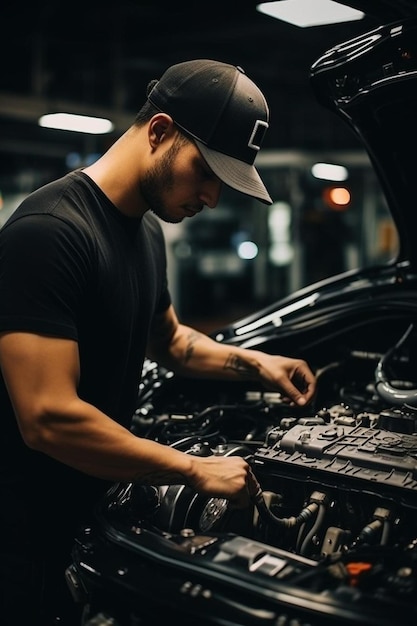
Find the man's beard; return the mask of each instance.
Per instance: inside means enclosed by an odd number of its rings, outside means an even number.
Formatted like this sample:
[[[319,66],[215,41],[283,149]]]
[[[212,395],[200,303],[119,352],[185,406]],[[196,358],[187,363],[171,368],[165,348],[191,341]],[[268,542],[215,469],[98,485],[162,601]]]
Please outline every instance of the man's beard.
[[[175,157],[180,147],[174,143],[171,147],[159,160],[152,169],[147,172],[140,183],[140,191],[149,209],[162,220],[169,223],[179,223],[183,218],[172,218],[167,211],[163,199],[163,194],[169,193],[173,189],[174,183],[173,167],[172,167]]]

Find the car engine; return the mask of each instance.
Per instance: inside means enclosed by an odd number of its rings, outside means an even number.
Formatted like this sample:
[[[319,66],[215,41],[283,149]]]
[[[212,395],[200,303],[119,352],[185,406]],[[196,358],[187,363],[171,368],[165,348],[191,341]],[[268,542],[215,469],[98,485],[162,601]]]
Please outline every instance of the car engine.
[[[416,624],[417,543],[417,383],[414,379],[416,338],[413,323],[409,323],[393,345],[381,353],[367,349],[341,350],[341,344],[327,339],[315,353],[332,360],[316,366],[318,392],[313,407],[293,408],[277,392],[271,393],[250,384],[181,380],[154,362],[146,361],[133,428],[136,434],[196,455],[240,455],[247,459],[260,486],[249,510],[234,509],[226,499],[203,497],[184,485],[155,486],[115,484],[98,510],[99,530],[87,529],[75,548],[75,562],[84,586],[95,590],[88,614],[96,616],[88,624],[105,624],[97,616],[132,626],[145,614],[155,624],[163,604],[180,612],[182,623],[195,623],[196,615],[203,624],[271,624],[278,626],[337,624]],[[361,330],[369,345],[372,333]]]

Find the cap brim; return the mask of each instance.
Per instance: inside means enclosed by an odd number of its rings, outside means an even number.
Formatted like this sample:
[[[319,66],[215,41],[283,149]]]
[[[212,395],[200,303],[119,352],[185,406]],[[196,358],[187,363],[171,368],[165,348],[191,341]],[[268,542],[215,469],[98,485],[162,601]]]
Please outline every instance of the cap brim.
[[[211,169],[220,179],[224,183],[230,187],[242,193],[253,197],[266,204],[271,205],[273,202],[264,185],[255,167],[237,159],[219,152],[212,150],[197,140],[194,140],[203,157]]]

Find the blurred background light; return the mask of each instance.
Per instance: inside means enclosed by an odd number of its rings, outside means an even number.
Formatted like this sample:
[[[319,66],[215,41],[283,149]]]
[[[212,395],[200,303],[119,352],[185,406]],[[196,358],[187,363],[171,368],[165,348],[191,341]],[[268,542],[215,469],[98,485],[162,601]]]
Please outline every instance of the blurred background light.
[[[256,258],[258,251],[258,246],[252,241],[244,241],[239,244],[237,250],[238,257],[242,259],[248,260]]]
[[[93,134],[105,134],[111,132],[114,127],[113,123],[108,119],[67,113],[55,113],[51,114],[45,114],[39,118],[39,126],[48,128]]]
[[[347,168],[343,166],[326,163],[316,163],[311,167],[311,172],[314,177],[318,179],[333,181],[342,181],[347,180],[349,174]]]
[[[300,27],[307,27],[359,20],[364,17],[364,13],[358,10],[339,3],[332,0],[280,0],[275,2],[265,2],[257,5],[257,10],[262,13]]]

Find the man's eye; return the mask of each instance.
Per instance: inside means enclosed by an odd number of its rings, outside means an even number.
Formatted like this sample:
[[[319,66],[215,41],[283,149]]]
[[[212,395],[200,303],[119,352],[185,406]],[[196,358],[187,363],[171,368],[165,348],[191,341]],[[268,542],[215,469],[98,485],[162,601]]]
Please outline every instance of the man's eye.
[[[216,178],[216,176],[212,170],[205,164],[200,166],[200,175],[202,179],[207,180],[212,180]]]

